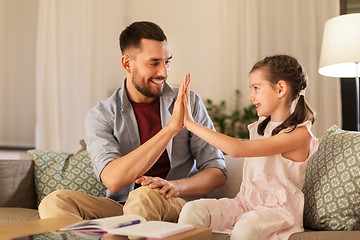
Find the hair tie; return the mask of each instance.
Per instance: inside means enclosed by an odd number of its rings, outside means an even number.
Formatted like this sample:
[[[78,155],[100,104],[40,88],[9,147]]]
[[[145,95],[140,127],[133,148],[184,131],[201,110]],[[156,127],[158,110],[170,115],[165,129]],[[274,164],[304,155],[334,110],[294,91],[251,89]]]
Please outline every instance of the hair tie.
[[[298,101],[301,95],[302,96],[305,98],[305,90],[301,90],[298,95],[299,95],[297,98],[292,101],[291,108],[290,110],[291,114],[293,113],[297,105]]]

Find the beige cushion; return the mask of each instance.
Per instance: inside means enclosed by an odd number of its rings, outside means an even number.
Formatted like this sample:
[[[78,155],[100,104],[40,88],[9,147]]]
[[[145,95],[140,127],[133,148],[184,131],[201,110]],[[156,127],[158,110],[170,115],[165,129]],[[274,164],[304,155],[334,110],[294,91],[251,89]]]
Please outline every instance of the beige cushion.
[[[233,198],[236,196],[240,189],[240,187],[242,180],[243,166],[245,158],[239,157],[240,158],[235,158],[228,156],[230,155],[225,155],[225,161],[228,173],[227,176],[227,180],[224,186],[221,187],[205,195],[204,197],[209,198],[222,198],[226,197],[229,198]]]
[[[36,197],[33,172],[34,170],[34,161],[30,160],[0,160],[0,184],[1,188],[0,195],[0,207],[10,207],[29,208],[36,209]]]
[[[24,222],[40,219],[38,211],[34,209],[18,208],[11,208],[1,207],[0,210],[0,224],[8,224]]]

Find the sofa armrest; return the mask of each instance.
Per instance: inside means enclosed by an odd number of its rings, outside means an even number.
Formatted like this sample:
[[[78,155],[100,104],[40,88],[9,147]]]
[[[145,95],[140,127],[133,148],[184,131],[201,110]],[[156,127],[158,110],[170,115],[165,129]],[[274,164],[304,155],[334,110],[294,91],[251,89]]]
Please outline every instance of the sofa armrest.
[[[34,160],[8,160],[0,159],[0,184],[1,188],[0,195],[0,207],[12,207],[31,208],[36,209],[36,196],[34,180]]]
[[[228,177],[226,182],[224,186],[215,190],[210,193],[205,195],[206,198],[223,198],[225,197],[230,198],[234,198],[240,190],[240,186],[242,181],[243,170],[244,158],[233,158],[228,155],[225,155],[225,161],[228,172]]]

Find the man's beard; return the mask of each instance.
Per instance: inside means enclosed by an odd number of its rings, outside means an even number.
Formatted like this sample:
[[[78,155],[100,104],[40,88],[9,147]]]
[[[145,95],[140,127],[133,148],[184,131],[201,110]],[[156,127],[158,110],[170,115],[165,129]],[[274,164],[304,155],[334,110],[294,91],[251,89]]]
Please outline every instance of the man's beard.
[[[163,88],[159,93],[155,93],[151,92],[151,90],[149,84],[144,84],[146,85],[145,86],[141,86],[137,84],[135,78],[136,74],[134,74],[132,78],[132,82],[137,90],[142,94],[147,97],[153,98],[157,98],[163,95]],[[167,78],[165,77],[160,77],[156,78],[149,78],[147,81],[147,83],[148,83],[153,79],[164,80],[165,82]]]

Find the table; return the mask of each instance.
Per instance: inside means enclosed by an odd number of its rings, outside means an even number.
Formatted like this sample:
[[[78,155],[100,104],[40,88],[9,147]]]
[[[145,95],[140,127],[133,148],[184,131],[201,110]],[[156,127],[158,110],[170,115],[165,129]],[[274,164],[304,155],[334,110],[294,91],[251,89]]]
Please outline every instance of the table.
[[[13,238],[16,238],[31,235],[48,232],[55,232],[56,230],[80,221],[75,219],[68,219],[52,218],[47,219],[42,219],[29,222],[10,224],[4,225],[0,225],[0,240],[9,240]],[[210,228],[197,228],[197,229],[177,235],[172,237],[166,238],[166,240],[212,240],[212,233]]]

